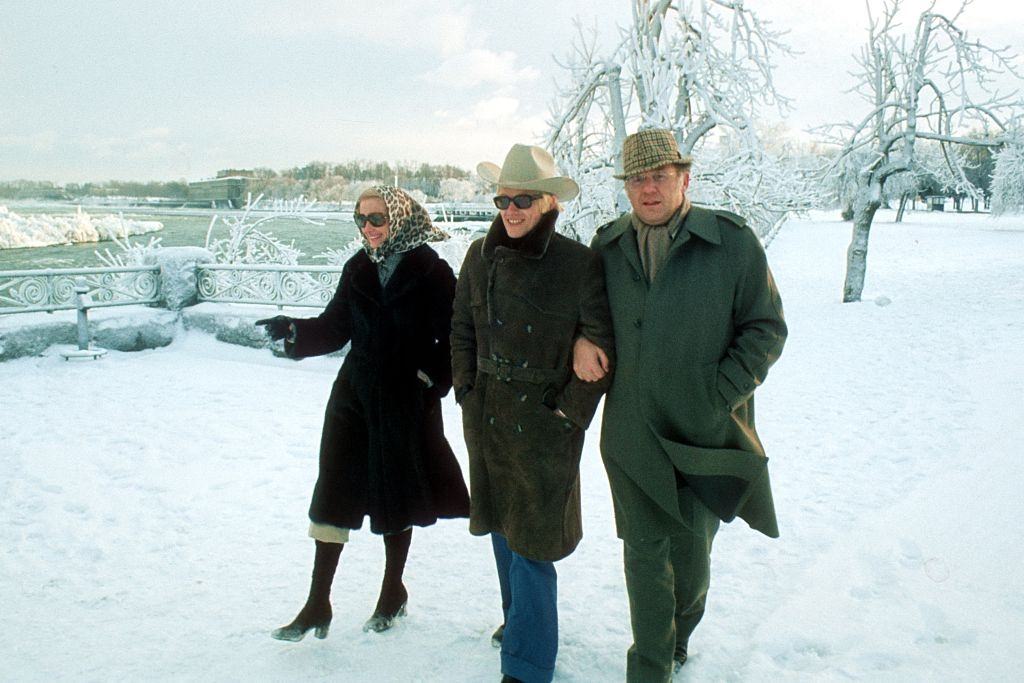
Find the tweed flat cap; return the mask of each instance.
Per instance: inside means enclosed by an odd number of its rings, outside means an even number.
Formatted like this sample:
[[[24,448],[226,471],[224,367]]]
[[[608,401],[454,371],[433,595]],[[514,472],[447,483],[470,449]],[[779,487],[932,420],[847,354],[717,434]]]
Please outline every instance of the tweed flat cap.
[[[689,166],[692,162],[692,156],[681,156],[676,140],[671,131],[666,129],[645,129],[628,136],[623,143],[623,173],[613,176],[618,179],[622,179],[670,164]]]

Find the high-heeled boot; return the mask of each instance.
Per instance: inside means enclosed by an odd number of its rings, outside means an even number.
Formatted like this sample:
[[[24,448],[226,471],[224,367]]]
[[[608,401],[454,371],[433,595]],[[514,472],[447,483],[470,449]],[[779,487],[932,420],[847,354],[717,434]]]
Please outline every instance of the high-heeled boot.
[[[327,637],[332,617],[332,611],[330,603],[330,590],[344,544],[322,542],[317,540],[310,590],[306,603],[295,618],[290,624],[274,630],[271,634],[275,639],[299,642],[309,630],[313,630],[315,637],[322,639]]]
[[[394,624],[395,619],[407,615],[406,607],[408,594],[402,580],[411,540],[412,528],[402,532],[384,536],[386,559],[385,572],[377,605],[373,614],[364,624],[363,631],[383,632],[391,628]]]

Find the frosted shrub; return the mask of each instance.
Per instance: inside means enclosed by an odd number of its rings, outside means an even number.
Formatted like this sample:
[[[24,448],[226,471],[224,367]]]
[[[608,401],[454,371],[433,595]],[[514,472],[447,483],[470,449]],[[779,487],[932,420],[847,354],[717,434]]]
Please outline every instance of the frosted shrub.
[[[998,215],[1008,213],[1024,213],[1024,144],[1009,144],[996,154],[995,168],[992,178],[992,213]]]
[[[321,221],[314,220],[305,215],[313,202],[300,197],[296,199],[275,201],[273,214],[257,217],[252,214],[262,199],[261,195],[254,200],[250,198],[240,216],[213,216],[208,230],[205,247],[213,254],[217,263],[238,264],[273,264],[296,265],[303,253],[291,243],[285,243],[273,236],[272,232],[260,229],[263,224],[284,217],[294,218],[313,225],[324,225]],[[218,223],[227,228],[228,235],[224,238],[212,239],[213,232]]]

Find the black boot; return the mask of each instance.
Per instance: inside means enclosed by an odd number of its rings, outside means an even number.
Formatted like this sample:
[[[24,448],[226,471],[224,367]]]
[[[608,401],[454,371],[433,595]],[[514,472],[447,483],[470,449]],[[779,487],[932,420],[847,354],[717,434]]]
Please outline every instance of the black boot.
[[[687,643],[677,642],[675,648],[673,656],[673,672],[676,673],[683,667],[687,659]]]
[[[315,541],[316,551],[309,595],[305,604],[293,621],[286,626],[274,630],[271,634],[274,639],[300,642],[309,630],[314,630],[315,637],[322,639],[327,637],[332,617],[332,611],[330,603],[330,590],[338,563],[344,544],[330,543]]]
[[[394,625],[395,619],[406,615],[407,591],[402,581],[405,566],[411,541],[412,528],[399,533],[384,535],[386,558],[385,572],[377,605],[373,614],[365,623],[363,627],[364,632],[372,631],[381,632],[388,630]]]

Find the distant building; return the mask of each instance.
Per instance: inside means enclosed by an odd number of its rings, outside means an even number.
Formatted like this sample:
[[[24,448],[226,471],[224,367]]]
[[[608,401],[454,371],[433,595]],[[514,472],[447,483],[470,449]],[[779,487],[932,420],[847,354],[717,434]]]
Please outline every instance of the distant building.
[[[435,207],[432,214],[432,220],[440,222],[455,222],[472,221],[489,222],[493,220],[497,212],[493,205],[466,203],[450,204],[446,205],[442,203]]]
[[[250,178],[242,176],[226,176],[213,179],[203,180],[188,183],[188,204],[217,207],[241,208],[246,204]]]

